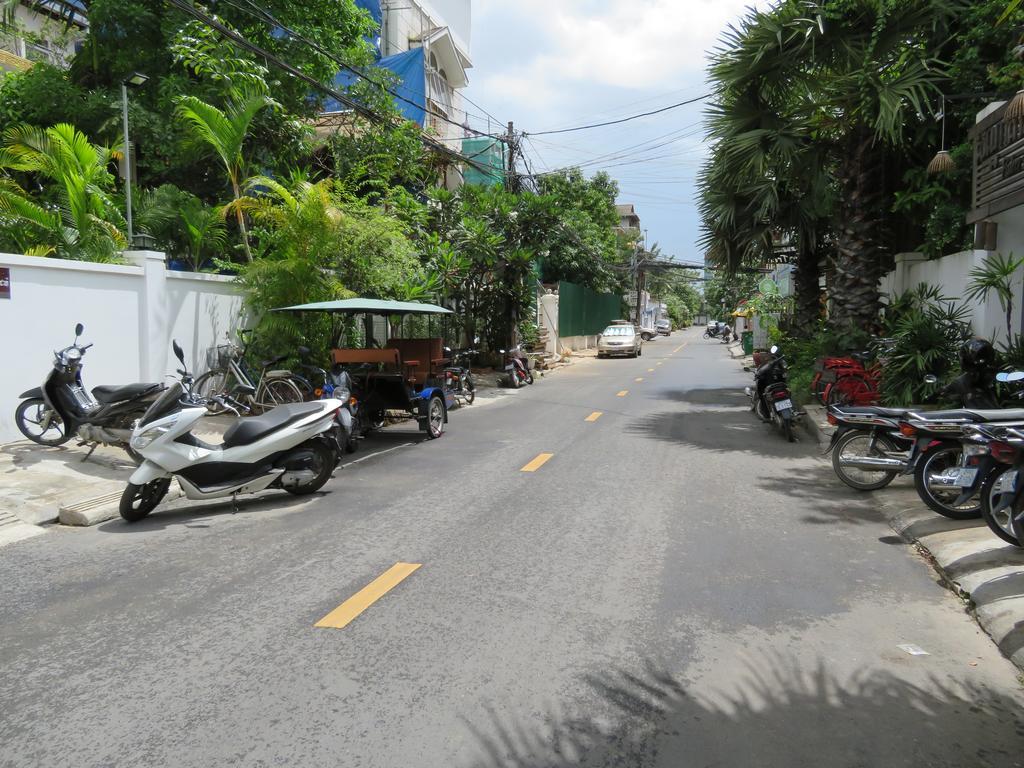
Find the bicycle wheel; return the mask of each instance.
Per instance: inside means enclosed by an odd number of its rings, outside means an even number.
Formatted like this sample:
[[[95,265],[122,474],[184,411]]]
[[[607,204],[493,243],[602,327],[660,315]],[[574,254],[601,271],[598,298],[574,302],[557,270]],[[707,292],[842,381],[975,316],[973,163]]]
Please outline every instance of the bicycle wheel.
[[[864,405],[875,399],[875,394],[868,380],[858,375],[847,375],[841,377],[829,386],[826,399],[828,405]]]
[[[262,381],[254,397],[254,404],[259,410],[264,411],[282,404],[302,402],[303,398],[302,393],[293,381],[287,378],[276,378]]]
[[[208,399],[214,396],[227,393],[229,381],[231,374],[227,369],[218,368],[209,371],[196,378],[193,384],[193,392],[203,398],[209,401],[207,407],[210,413],[218,413],[226,410]]]

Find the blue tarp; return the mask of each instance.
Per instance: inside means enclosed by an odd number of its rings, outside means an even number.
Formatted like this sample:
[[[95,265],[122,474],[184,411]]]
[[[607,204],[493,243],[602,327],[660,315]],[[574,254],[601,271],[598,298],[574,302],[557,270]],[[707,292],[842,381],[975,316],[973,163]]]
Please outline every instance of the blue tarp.
[[[424,63],[424,52],[422,48],[415,48],[408,51],[381,59],[374,66],[388,70],[398,76],[399,81],[393,88],[394,92],[404,98],[395,100],[395,105],[401,114],[407,119],[423,126],[425,117],[426,89]],[[350,72],[344,71],[337,74],[334,80],[335,88],[344,89],[356,82],[358,78]],[[324,111],[329,112],[341,111],[345,109],[335,99],[328,99],[324,106]]]
[[[374,47],[375,51],[375,58],[380,60],[380,39],[382,20],[382,12],[380,0],[355,0],[355,5],[359,8],[366,10],[374,20],[377,26],[376,32],[370,34],[367,39]]]

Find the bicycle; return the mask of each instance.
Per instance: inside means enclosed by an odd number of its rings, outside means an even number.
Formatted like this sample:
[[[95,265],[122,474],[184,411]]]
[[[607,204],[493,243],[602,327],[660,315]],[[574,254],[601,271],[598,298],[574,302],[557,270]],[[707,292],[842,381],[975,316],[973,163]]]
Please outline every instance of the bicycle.
[[[272,366],[286,359],[288,355],[281,355],[261,362],[259,375],[255,378],[245,360],[247,349],[242,349],[234,344],[228,344],[217,348],[218,366],[203,374],[194,381],[193,389],[198,395],[211,401],[217,395],[238,392],[240,397],[253,412],[262,412],[282,404],[304,401],[303,390],[296,382],[297,377],[289,370],[271,370]]]
[[[877,405],[881,396],[881,376],[886,353],[894,343],[892,339],[882,338],[872,342],[873,352],[853,353],[852,357],[859,365],[834,368],[835,379],[826,385],[823,394],[823,402],[828,405]]]

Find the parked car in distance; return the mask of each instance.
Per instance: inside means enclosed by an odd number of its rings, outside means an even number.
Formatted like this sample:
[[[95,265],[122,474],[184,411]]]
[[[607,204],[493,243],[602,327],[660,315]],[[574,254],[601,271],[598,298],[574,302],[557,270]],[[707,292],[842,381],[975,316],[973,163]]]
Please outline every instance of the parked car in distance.
[[[643,341],[650,341],[655,338],[656,338],[659,332],[656,327],[650,327],[640,326],[638,330]]]
[[[663,319],[656,322],[656,330],[658,334],[663,335],[670,335],[672,331],[672,325],[671,321],[667,319]]]
[[[599,336],[598,340],[597,357],[600,358],[617,355],[636,357],[642,354],[642,338],[636,327],[630,324],[611,324]]]

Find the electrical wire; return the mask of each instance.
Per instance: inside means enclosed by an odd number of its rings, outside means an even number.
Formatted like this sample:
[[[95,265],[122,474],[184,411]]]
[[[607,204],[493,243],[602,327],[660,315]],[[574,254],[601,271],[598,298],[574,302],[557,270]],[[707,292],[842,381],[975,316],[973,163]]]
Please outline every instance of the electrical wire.
[[[712,94],[707,92],[706,94],[679,102],[657,109],[607,121],[572,127],[552,130],[530,132],[530,135],[548,135],[572,132],[619,124],[641,118],[658,114],[709,98]]]
[[[479,131],[465,124],[453,120],[443,113],[431,109],[426,105],[420,104],[400,94],[339,58],[314,41],[296,32],[278,20],[266,9],[258,5],[252,0],[243,0],[252,10],[246,9],[233,0],[221,0],[238,10],[274,28],[279,29],[290,38],[303,43],[349,72],[379,88],[394,98],[423,111],[441,120],[482,137],[497,139],[499,136]]]
[[[185,0],[166,0],[170,5],[193,17],[244,49],[264,59],[293,76],[325,94],[334,98],[368,120],[387,126],[395,127],[395,123],[389,118],[369,108],[347,95],[330,86],[326,85],[284,60],[255,44],[209,15],[204,13]],[[489,173],[490,169],[469,159],[461,153],[421,133],[420,142],[449,157],[466,163],[485,173]]]

